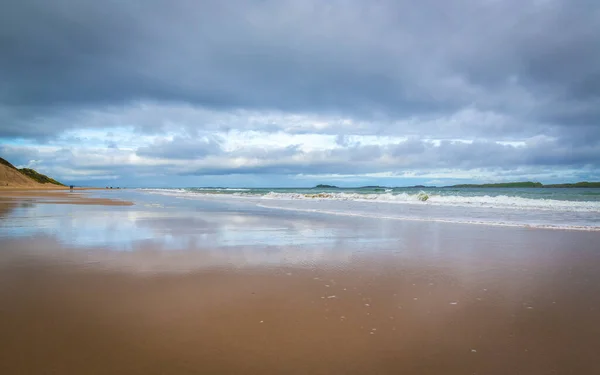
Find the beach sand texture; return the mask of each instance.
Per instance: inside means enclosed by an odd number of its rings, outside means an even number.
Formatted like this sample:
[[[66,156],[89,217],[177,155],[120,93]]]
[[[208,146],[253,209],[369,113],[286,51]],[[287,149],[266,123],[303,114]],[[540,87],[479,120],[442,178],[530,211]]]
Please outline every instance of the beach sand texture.
[[[38,204],[48,196],[14,195],[0,203],[0,374],[283,374],[600,374],[597,351],[600,346],[600,257],[596,232],[534,230],[433,223],[381,222],[278,213],[276,217],[258,213],[223,213],[146,208],[142,203],[129,207]],[[130,237],[143,231],[149,233],[142,238]],[[51,201],[66,199],[52,196]]]
[[[114,199],[107,197],[105,198],[91,197],[84,192],[88,190],[100,190],[98,189],[74,189],[72,192],[64,189],[52,188],[50,189],[4,189],[0,190],[0,201],[8,202],[12,201],[17,202],[29,202],[37,204],[66,204],[89,205],[118,206],[124,206],[133,205],[132,202],[122,200]]]

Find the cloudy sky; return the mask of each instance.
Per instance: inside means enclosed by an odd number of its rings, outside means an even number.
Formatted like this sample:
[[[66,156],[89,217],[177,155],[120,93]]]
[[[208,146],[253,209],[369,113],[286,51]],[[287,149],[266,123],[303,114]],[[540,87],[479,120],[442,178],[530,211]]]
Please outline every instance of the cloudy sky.
[[[125,186],[307,186],[330,182],[341,186],[439,184],[469,181],[538,180],[544,182],[600,180],[600,3],[596,0],[199,0],[0,0],[0,155],[17,165],[31,167],[67,183]]]

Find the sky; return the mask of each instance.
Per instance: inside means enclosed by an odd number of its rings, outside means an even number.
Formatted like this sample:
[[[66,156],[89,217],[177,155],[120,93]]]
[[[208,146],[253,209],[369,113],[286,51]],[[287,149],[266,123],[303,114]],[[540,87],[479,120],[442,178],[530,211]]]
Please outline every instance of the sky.
[[[327,183],[342,186],[379,185],[394,186],[534,180],[547,183],[600,180],[600,3],[596,0],[195,0],[0,0],[0,151],[0,155],[20,167],[30,167],[66,183],[80,185],[162,187],[206,186],[293,187]]]

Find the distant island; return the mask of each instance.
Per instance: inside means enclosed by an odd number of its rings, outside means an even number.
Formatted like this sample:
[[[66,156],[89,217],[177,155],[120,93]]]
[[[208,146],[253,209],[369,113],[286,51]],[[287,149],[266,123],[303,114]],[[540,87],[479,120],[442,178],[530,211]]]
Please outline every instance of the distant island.
[[[576,183],[555,184],[545,185],[542,187],[551,188],[600,188],[600,182],[578,182]]]
[[[26,168],[22,168],[18,170],[23,174],[38,182],[39,183],[44,184],[48,183],[61,186],[65,186],[65,185],[59,182],[54,179],[40,173],[32,169]]]
[[[539,182],[534,182],[528,181],[526,182],[517,182],[501,183],[479,184],[461,184],[449,186],[445,186],[445,188],[600,188],[600,182],[579,182],[575,183],[553,184],[548,184],[546,185]]]
[[[313,188],[335,188],[337,189],[338,187],[333,185],[321,184],[318,185]]]

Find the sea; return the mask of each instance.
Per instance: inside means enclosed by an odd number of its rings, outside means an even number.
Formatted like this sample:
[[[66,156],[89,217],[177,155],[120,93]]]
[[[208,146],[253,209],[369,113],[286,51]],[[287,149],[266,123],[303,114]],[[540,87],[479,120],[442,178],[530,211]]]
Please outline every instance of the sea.
[[[487,225],[564,230],[600,231],[600,189],[586,188],[394,188],[376,187],[350,188],[240,188],[215,187],[192,187],[188,188],[167,188],[137,189],[148,194],[157,194],[188,200],[222,202],[232,207],[249,205],[268,210],[303,212],[321,215],[350,216],[375,219],[454,223],[474,225]]]

